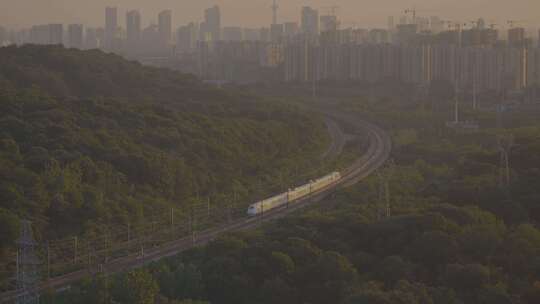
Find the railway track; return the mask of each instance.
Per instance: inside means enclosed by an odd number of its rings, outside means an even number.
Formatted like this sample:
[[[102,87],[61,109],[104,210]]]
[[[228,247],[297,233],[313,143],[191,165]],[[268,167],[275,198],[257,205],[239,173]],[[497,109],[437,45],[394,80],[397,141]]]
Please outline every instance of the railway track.
[[[368,176],[385,163],[391,153],[391,140],[385,131],[370,123],[358,120],[353,116],[342,114],[334,114],[333,117],[364,131],[370,139],[370,145],[366,153],[358,159],[348,168],[342,172],[342,179],[338,182],[320,190],[292,204],[271,210],[259,216],[243,219],[200,232],[195,235],[177,240],[163,245],[158,248],[146,250],[144,256],[134,255],[119,258],[103,265],[101,271],[83,270],[74,272],[45,281],[39,286],[39,290],[57,290],[88,277],[99,273],[107,275],[128,271],[182,252],[197,246],[201,246],[226,233],[255,228],[262,224],[285,216],[297,210],[324,199],[339,188],[351,186]],[[9,303],[14,301],[22,294],[16,290],[0,294],[0,303]]]

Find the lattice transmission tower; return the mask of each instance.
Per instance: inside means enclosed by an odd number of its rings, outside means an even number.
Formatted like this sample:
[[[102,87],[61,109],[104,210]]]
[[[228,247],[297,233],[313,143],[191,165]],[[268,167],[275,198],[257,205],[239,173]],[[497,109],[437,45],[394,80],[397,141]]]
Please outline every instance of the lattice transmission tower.
[[[378,191],[379,197],[377,207],[377,218],[380,219],[392,216],[391,215],[391,203],[390,182],[394,175],[396,171],[396,166],[394,160],[389,160],[384,166],[384,167],[376,171],[378,179]]]
[[[37,243],[34,239],[30,221],[22,221],[21,224],[22,225],[21,230],[20,237],[16,242],[18,247],[17,256],[17,271],[16,276],[17,290],[19,294],[16,303],[19,304],[39,304],[39,294],[38,289],[39,281],[39,270],[40,262],[37,256],[36,251]]]

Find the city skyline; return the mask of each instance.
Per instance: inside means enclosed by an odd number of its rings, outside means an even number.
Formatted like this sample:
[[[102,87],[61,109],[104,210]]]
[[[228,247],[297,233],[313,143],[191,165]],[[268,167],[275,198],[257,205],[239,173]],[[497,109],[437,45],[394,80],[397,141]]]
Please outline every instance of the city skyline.
[[[21,0],[3,5],[5,9],[0,12],[0,18],[2,25],[14,28],[20,28],[41,23],[80,23],[90,26],[103,26],[103,9],[108,6],[118,6],[119,24],[124,24],[127,11],[136,10],[141,12],[142,26],[158,22],[157,14],[164,10],[171,9],[173,17],[172,24],[175,28],[193,21],[200,21],[203,17],[201,13],[204,9],[218,4],[222,10],[223,26],[240,26],[255,27],[268,26],[272,21],[271,0],[248,1],[244,0],[213,1],[203,0],[180,4],[176,1],[168,0],[147,1],[139,0],[99,0],[88,3],[84,1],[50,0],[37,3],[31,0]],[[438,15],[449,20],[468,22],[478,17],[484,17],[491,23],[498,23],[500,27],[507,27],[506,20],[522,20],[523,27],[534,27],[538,25],[536,12],[540,10],[540,3],[535,0],[519,0],[510,2],[505,0],[486,0],[464,1],[458,5],[455,0],[452,5],[439,0],[418,0],[412,3],[395,0],[368,0],[360,2],[353,0],[330,1],[324,0],[314,0],[312,1],[279,1],[278,23],[298,21],[303,6],[311,6],[319,10],[322,15],[331,6],[338,6],[337,13],[345,26],[354,25],[364,27],[385,27],[387,16],[397,16],[404,15],[404,9],[416,7],[419,15],[424,16]]]

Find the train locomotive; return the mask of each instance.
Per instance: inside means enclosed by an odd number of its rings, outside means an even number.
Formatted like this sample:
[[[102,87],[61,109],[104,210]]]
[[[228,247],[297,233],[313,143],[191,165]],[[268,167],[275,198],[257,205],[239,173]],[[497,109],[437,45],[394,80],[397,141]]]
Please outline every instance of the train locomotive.
[[[296,188],[261,201],[255,203],[249,206],[247,212],[248,216],[255,216],[284,205],[292,203],[301,199],[309,195],[336,183],[342,178],[341,174],[338,172],[334,172]]]

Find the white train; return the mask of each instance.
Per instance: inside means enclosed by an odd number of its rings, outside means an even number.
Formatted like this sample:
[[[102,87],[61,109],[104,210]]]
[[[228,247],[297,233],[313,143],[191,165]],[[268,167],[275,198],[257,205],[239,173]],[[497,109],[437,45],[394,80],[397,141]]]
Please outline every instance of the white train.
[[[255,216],[273,209],[298,200],[306,196],[316,192],[328,186],[337,183],[341,178],[341,174],[337,171],[303,185],[284,193],[272,197],[255,203],[250,205],[247,212],[249,216]]]

